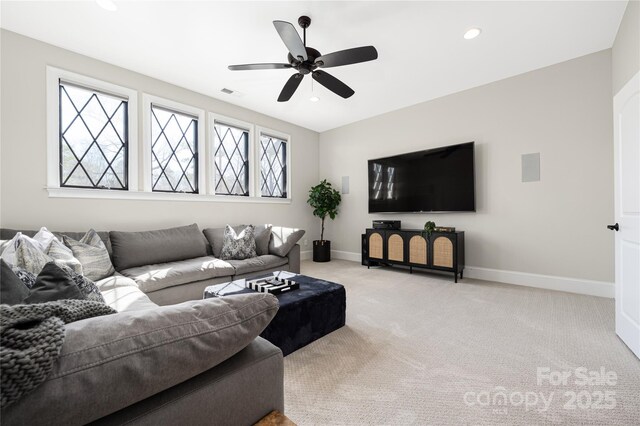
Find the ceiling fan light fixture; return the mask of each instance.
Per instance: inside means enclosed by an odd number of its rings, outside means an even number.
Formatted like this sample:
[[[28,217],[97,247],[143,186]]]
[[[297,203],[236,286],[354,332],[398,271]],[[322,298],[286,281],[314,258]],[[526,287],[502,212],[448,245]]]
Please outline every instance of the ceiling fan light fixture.
[[[464,39],[469,40],[473,39],[480,35],[480,33],[483,31],[479,28],[474,27],[467,30],[464,35]]]
[[[312,102],[317,102],[321,99],[320,98],[316,96],[312,96],[309,100]]]
[[[96,0],[96,3],[102,8],[108,11],[109,11],[113,12],[117,10],[117,6],[113,0]]]

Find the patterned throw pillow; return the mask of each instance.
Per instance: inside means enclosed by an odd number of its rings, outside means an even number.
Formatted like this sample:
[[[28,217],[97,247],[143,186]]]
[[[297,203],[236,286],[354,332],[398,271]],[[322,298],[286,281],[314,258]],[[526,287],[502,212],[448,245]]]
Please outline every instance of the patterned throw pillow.
[[[44,253],[38,243],[27,237],[23,236],[17,240],[15,255],[15,266],[16,266],[34,274],[39,274],[47,263],[52,261],[53,259]]]
[[[53,239],[50,244],[47,253],[48,256],[55,260],[57,265],[64,265],[69,267],[76,273],[82,275],[83,273],[82,265],[78,259],[74,257],[72,250],[64,245],[64,244],[57,239]]]
[[[100,291],[95,283],[86,277],[82,275],[75,272],[71,267],[64,265],[59,265],[70,277],[73,281],[87,298],[89,300],[95,301],[97,302],[106,303],[105,300]]]
[[[249,258],[256,257],[256,244],[254,236],[254,225],[247,225],[238,235],[231,226],[226,225],[224,233],[224,242],[220,258],[223,260],[231,260],[229,259],[241,260]]]
[[[65,235],[63,238],[65,245],[71,249],[74,256],[79,260],[82,265],[83,274],[91,280],[96,281],[112,275],[115,271],[110,259],[109,254],[105,245],[95,230],[91,229],[78,241],[75,240]]]
[[[19,279],[30,289],[36,284],[37,275],[33,273],[27,271],[19,267],[14,265],[12,268],[12,270]]]

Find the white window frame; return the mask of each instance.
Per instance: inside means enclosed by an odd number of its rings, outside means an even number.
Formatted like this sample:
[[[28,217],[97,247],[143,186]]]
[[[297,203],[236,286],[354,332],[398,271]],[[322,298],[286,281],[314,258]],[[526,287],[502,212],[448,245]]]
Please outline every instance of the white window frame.
[[[227,202],[236,203],[290,204],[292,200],[292,147],[290,135],[245,121],[226,116],[157,96],[76,73],[52,66],[46,66],[47,180],[45,188],[48,192],[49,197],[80,199],[84,198],[165,201]],[[60,99],[59,84],[60,80],[127,99],[128,143],[128,190],[60,187],[60,131],[59,127]],[[184,193],[152,192],[151,187],[151,104],[198,117],[198,194]],[[245,129],[249,131],[249,196],[215,195],[215,171],[213,162],[216,122]],[[260,187],[259,137],[262,133],[285,140],[287,144],[287,198],[262,197]],[[138,113],[142,118],[142,147],[139,140]]]
[[[218,199],[224,199],[228,198],[233,201],[255,198],[255,171],[252,166],[255,162],[255,153],[253,148],[255,135],[255,128],[254,124],[222,115],[213,113],[209,113],[210,143],[210,155],[207,159],[207,163],[211,171],[209,183],[210,187],[210,195],[214,196]],[[216,184],[215,177],[215,172],[214,157],[216,149],[215,145],[216,141],[216,134],[215,127],[216,123],[242,129],[248,131],[248,160],[249,164],[248,171],[248,184],[249,196],[239,195],[219,195],[215,193]]]
[[[208,158],[208,153],[205,132],[206,127],[205,118],[205,111],[199,108],[184,104],[154,95],[143,93],[142,100],[143,129],[142,170],[142,190],[149,193],[160,194],[161,192],[154,192],[152,188],[152,154],[151,107],[154,105],[172,111],[197,117],[198,122],[197,125],[198,185],[198,192],[195,194],[189,194],[177,192],[162,192],[164,194],[193,195],[208,194],[207,181],[207,168],[205,164],[205,159]]]
[[[137,126],[138,108],[138,91],[51,66],[46,66],[47,108],[47,188],[51,196],[75,193],[79,194],[90,193],[124,193],[138,190],[138,130]],[[60,131],[59,127],[60,115],[60,95],[59,88],[60,80],[66,81],[91,90],[91,89],[127,99],[128,143],[127,159],[128,165],[128,191],[91,188],[63,188],[60,184]]]
[[[257,177],[255,184],[256,186],[256,193],[258,197],[270,200],[291,200],[291,166],[292,150],[291,137],[290,135],[267,127],[257,126],[256,132],[255,155],[256,160],[254,167],[254,172]],[[261,142],[261,138],[263,135],[277,138],[284,141],[286,145],[286,190],[287,196],[286,198],[264,197],[262,196],[260,183],[261,175],[260,150]]]

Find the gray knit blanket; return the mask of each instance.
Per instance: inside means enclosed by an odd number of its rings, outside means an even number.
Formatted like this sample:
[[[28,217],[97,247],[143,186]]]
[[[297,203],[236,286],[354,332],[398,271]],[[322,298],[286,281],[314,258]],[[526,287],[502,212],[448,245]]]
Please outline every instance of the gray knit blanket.
[[[46,379],[59,355],[65,338],[65,324],[87,318],[115,313],[116,311],[103,303],[85,300],[62,300],[48,303],[21,305],[0,305],[0,407],[6,407],[23,395],[31,391]]]

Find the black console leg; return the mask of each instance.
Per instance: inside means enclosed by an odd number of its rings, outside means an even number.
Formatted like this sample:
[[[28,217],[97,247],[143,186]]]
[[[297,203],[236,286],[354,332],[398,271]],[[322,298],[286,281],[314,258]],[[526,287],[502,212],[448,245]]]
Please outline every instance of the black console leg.
[[[410,266],[410,274],[412,274],[412,266]]]
[[[460,273],[460,279],[463,279],[463,269]]]
[[[457,283],[458,281],[458,274],[456,271],[454,274],[454,282]]]

